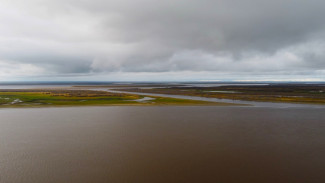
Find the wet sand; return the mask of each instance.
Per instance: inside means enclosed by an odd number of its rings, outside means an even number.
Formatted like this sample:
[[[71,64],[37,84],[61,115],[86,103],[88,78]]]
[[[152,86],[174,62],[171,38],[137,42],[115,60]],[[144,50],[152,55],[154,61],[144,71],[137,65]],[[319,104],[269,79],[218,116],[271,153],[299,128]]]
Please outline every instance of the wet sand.
[[[182,182],[221,182],[234,183],[247,182],[252,183],[307,182],[320,183],[325,182],[325,116],[324,109],[310,108],[219,107],[169,107],[104,107],[70,108],[12,109],[0,109],[0,183],[53,183],[124,182]]]

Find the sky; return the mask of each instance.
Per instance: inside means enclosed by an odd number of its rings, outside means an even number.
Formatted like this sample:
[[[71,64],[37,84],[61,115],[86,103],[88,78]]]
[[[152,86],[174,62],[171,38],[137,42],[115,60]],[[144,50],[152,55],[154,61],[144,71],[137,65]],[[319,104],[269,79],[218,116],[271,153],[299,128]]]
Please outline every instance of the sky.
[[[0,81],[186,81],[325,81],[325,0],[186,0],[25,0],[0,0]]]

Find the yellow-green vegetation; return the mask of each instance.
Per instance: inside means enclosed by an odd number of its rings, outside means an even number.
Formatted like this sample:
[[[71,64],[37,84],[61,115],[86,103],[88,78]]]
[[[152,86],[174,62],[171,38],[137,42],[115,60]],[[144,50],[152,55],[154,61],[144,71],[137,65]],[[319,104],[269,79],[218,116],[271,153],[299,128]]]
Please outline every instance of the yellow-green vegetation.
[[[148,97],[137,95],[112,93],[100,91],[80,90],[24,90],[20,91],[10,90],[0,91],[0,107],[34,107],[57,106],[75,106],[108,105],[226,105],[228,104],[210,102],[198,101],[182,99],[178,99],[159,97]]]

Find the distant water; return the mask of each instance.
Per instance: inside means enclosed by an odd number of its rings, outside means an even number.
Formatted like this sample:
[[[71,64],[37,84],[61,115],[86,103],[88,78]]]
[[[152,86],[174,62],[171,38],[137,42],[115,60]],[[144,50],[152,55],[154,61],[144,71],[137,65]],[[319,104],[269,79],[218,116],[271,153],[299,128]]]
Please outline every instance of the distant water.
[[[216,183],[220,182],[229,183],[306,183],[325,183],[325,114],[324,109],[312,108],[293,108],[211,107],[181,107],[170,106],[166,107],[85,107],[63,108],[15,109],[0,109],[0,183],[108,183],[189,183],[193,182]]]

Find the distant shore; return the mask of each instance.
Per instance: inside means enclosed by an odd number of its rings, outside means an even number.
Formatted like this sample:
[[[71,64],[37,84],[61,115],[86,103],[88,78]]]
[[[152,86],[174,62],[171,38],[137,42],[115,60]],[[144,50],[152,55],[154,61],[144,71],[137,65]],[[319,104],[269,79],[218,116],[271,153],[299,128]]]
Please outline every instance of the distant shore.
[[[143,93],[150,94],[148,93],[156,94],[177,95],[184,96],[203,97],[208,98],[225,99],[237,101],[271,102],[282,103],[304,104],[325,105],[325,84],[279,84],[274,84],[258,85],[254,84],[250,85],[246,85],[234,84],[216,86],[202,85],[185,86],[181,85],[149,86],[138,85],[120,86],[116,87],[114,86],[113,90],[129,92]],[[96,88],[93,86],[88,86],[91,88]]]
[[[218,84],[214,85],[192,84],[118,84],[96,85],[33,85],[16,85],[11,89],[9,85],[8,88],[0,88],[0,108],[17,107],[41,107],[82,106],[94,106],[121,105],[140,106],[163,105],[205,105],[228,106],[243,106],[282,107],[309,106],[325,106],[325,84],[319,84],[250,84]]]

